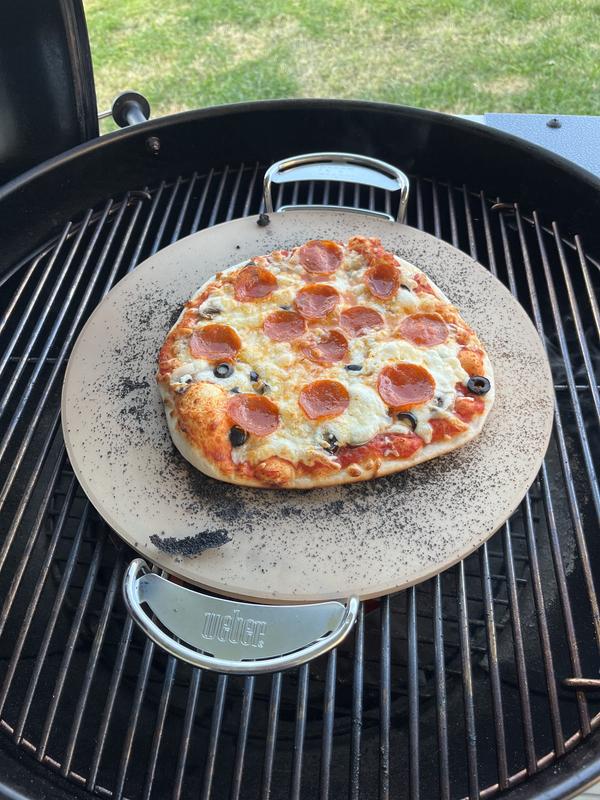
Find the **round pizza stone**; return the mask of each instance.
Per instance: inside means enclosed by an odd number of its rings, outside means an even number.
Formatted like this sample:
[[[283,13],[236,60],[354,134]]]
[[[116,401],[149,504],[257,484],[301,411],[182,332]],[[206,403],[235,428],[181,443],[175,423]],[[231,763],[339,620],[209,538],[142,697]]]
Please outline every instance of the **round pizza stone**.
[[[409,227],[351,212],[290,210],[272,215],[269,226],[260,227],[252,217],[206,229],[157,253],[119,283],[92,314],[75,345],[64,382],[62,404],[64,438],[74,471],[93,505],[119,535],[148,560],[186,581],[225,595],[271,602],[378,596],[417,583],[457,562],[487,539],[514,512],[537,473],[548,444],[553,418],[554,392],[544,349],[525,311],[498,280],[469,257],[440,240]],[[355,484],[304,491],[244,488],[208,478],[185,461],[172,445],[154,376],[158,350],[187,298],[216,272],[254,256],[320,238],[347,240],[355,235],[378,236],[385,247],[423,270],[458,308],[481,339],[494,367],[496,398],[482,433],[464,448],[392,476]]]

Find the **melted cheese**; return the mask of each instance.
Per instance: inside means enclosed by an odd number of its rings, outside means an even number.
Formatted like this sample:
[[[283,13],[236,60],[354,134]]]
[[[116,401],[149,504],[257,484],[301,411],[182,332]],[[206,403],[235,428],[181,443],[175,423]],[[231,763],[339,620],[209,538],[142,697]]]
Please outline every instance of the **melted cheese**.
[[[402,318],[439,299],[410,291],[417,285],[412,277],[420,271],[400,259],[401,281],[408,289],[400,288],[392,300],[385,302],[372,296],[364,284],[365,259],[359,254],[347,250],[342,266],[325,282],[336,287],[343,298],[337,310],[354,305],[366,305],[379,311],[386,320],[386,327],[349,340],[349,362],[363,366],[360,371],[348,371],[342,363],[326,366],[316,365],[299,355],[296,343],[273,342],[263,333],[262,322],[268,314],[282,307],[293,307],[296,292],[306,284],[304,271],[298,263],[296,251],[287,259],[254,259],[267,267],[277,276],[278,288],[261,301],[237,302],[231,283],[214,288],[199,310],[211,310],[211,319],[198,318],[195,329],[216,322],[234,327],[240,337],[242,346],[229,377],[224,379],[215,376],[212,364],[203,359],[192,358],[187,338],[177,343],[175,348],[181,363],[171,374],[171,383],[176,385],[194,380],[214,383],[226,391],[263,392],[278,405],[280,417],[279,429],[265,437],[249,436],[245,444],[232,450],[233,461],[255,464],[273,455],[310,465],[316,461],[334,458],[326,451],[327,437],[334,436],[339,445],[359,445],[386,431],[406,433],[410,428],[389,411],[377,392],[377,377],[384,366],[399,362],[407,362],[425,367],[436,381],[435,395],[432,402],[412,410],[417,419],[416,433],[427,443],[431,440],[430,418],[447,415],[456,395],[455,385],[469,379],[457,358],[460,347],[454,340],[432,347],[418,347],[395,336],[395,329]],[[348,408],[339,416],[329,420],[308,420],[298,405],[298,396],[303,386],[317,379],[333,379],[345,385],[350,397]],[[327,329],[317,324],[310,324],[310,335],[321,335]],[[252,370],[259,374],[259,381],[250,380]]]

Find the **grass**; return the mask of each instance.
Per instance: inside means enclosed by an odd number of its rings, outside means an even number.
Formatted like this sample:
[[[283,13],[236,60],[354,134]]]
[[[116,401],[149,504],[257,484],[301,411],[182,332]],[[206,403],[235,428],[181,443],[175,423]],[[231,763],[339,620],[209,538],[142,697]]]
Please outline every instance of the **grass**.
[[[149,97],[154,117],[190,108],[255,99],[310,96],[373,99],[465,114],[493,111],[600,115],[600,0],[338,0],[182,0],[85,0],[100,110],[109,107],[112,97],[124,89],[134,88]]]

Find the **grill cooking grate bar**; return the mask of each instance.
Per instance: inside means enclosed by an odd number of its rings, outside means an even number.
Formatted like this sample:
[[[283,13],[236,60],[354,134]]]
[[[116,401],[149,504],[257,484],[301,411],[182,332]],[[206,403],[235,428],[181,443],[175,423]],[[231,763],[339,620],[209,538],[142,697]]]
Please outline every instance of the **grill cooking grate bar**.
[[[118,798],[259,797],[439,797],[490,796],[525,778],[571,748],[597,724],[598,698],[562,688],[561,678],[595,673],[600,638],[600,618],[592,571],[595,547],[590,535],[600,510],[594,443],[600,419],[600,398],[589,329],[600,332],[595,286],[597,267],[588,257],[579,238],[562,240],[558,223],[544,226],[537,212],[528,217],[510,203],[493,210],[484,193],[417,178],[408,221],[481,259],[529,309],[542,335],[547,332],[558,396],[554,438],[540,477],[513,518],[493,540],[453,570],[407,592],[363,607],[351,639],[326,658],[285,675],[235,680],[200,673],[165,656],[141,636],[124,614],[117,590],[127,556],[104,546],[105,532],[67,468],[59,437],[56,398],[67,355],[84,318],[117,279],[158,249],[206,225],[260,211],[260,165],[241,165],[129,193],[66,224],[60,234],[4,280],[11,294],[1,328],[9,335],[0,368],[8,378],[1,403],[10,418],[3,442],[1,509],[8,533],[0,557],[0,581],[6,581],[6,597],[0,616],[0,643],[12,641],[9,657],[1,664],[0,725],[41,761],[94,792]],[[276,193],[276,208],[286,202],[351,202],[394,212],[389,194],[328,183],[282,187]],[[596,635],[593,649],[579,633],[591,624]],[[495,742],[487,762],[483,742]]]

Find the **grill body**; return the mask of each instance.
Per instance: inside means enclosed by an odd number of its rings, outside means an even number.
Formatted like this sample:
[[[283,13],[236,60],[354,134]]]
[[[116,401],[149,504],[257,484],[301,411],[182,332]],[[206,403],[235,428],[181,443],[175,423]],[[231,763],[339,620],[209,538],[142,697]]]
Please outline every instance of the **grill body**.
[[[600,185],[590,175],[533,147],[474,125],[431,113],[366,103],[286,101],[195,112],[140,125],[72,150],[5,186],[0,193],[0,235],[7,255],[2,272],[0,498],[3,541],[0,551],[0,755],[7,774],[31,796],[179,797],[389,797],[431,798],[490,797],[507,788],[517,797],[558,796],[599,772],[597,727],[600,696],[566,688],[564,678],[597,676],[600,626],[594,579],[600,500],[597,480],[600,407],[598,391],[598,277]],[[468,252],[504,281],[534,319],[551,358],[557,401],[556,428],[543,469],[520,508],[491,541],[457,567],[409,591],[363,606],[355,633],[332,654],[288,674],[241,679],[199,673],[162,654],[136,630],[124,612],[118,588],[129,555],[88,505],[68,466],[59,430],[58,401],[63,368],[79,328],[110,286],[150,254],[199,228],[261,210],[261,178],[268,163],[296,152],[334,149],[359,152],[392,162],[413,175],[414,190],[406,220]],[[345,185],[285,187],[277,202],[342,203],[387,209],[386,194]],[[151,135],[160,138],[159,153],[146,142]],[[558,760],[561,770],[543,769]]]

